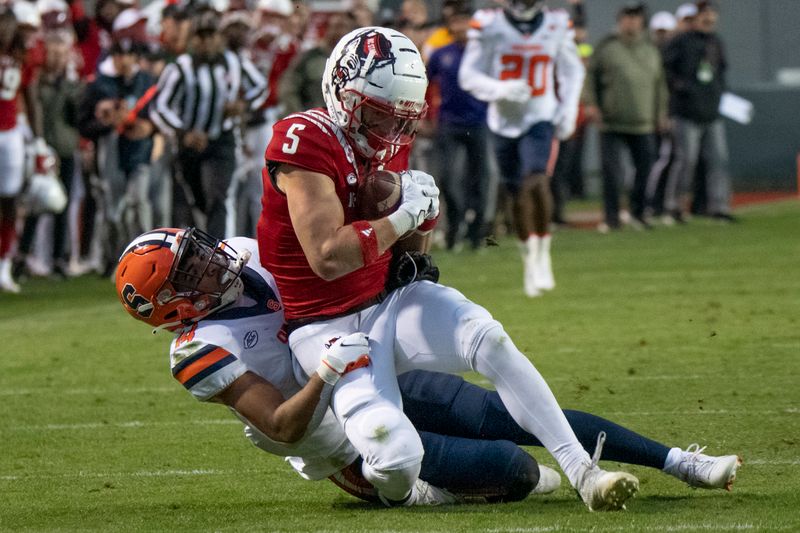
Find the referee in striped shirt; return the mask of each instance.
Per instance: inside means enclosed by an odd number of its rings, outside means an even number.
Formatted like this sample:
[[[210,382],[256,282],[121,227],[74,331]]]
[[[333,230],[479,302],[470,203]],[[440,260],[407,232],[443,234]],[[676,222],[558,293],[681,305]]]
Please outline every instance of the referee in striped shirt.
[[[150,110],[150,118],[164,134],[176,138],[178,146],[178,186],[174,187],[173,221],[178,228],[200,223],[211,234],[221,238],[225,236],[226,209],[226,197],[236,165],[234,128],[246,111],[257,109],[267,97],[267,82],[250,62],[225,49],[219,29],[219,16],[215,11],[205,10],[194,17],[190,52],[179,56],[175,62],[166,66],[159,79],[157,92]],[[193,207],[205,215],[206,223],[194,219]]]

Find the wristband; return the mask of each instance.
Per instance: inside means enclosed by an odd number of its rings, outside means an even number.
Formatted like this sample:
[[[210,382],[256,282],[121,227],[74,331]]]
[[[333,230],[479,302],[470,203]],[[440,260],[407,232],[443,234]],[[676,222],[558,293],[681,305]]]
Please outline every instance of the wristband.
[[[378,241],[376,233],[374,229],[370,223],[366,221],[356,221],[351,224],[356,233],[360,244],[364,266],[366,266],[376,261],[379,257]]]
[[[438,222],[439,214],[435,218],[427,219],[417,228],[417,232],[422,233],[426,233],[432,231],[436,226]]]

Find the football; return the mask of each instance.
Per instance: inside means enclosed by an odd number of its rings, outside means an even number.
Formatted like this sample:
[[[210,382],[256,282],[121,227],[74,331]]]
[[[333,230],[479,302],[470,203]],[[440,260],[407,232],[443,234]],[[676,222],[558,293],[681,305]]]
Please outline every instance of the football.
[[[397,173],[385,170],[379,170],[368,175],[358,187],[357,198],[357,204],[360,217],[365,220],[374,220],[385,217],[395,211],[400,204],[402,197],[402,185],[401,176]]]

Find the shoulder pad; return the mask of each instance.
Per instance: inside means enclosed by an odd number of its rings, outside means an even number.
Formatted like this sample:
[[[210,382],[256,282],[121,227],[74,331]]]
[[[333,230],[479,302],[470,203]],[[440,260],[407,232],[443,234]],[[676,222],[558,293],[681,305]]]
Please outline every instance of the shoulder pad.
[[[567,29],[572,28],[572,21],[569,14],[566,10],[558,8],[560,9],[545,10],[545,15],[547,18],[546,23],[562,28]]]
[[[486,8],[488,9],[481,9],[475,12],[470,22],[470,27],[475,30],[482,31],[492,24],[496,19],[500,11],[498,8],[492,9]]]

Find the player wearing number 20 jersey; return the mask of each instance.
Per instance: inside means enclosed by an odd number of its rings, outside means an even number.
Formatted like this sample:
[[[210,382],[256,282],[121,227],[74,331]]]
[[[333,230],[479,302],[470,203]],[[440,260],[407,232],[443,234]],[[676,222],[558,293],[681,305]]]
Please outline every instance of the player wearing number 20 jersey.
[[[531,22],[517,21],[500,9],[476,11],[471,24],[470,43],[465,52],[460,80],[463,86],[481,100],[490,101],[487,123],[492,132],[509,138],[518,137],[535,124],[543,121],[555,123],[561,114],[571,114],[574,122],[584,74],[574,41],[574,34],[568,14],[561,10],[543,10],[540,15],[541,20],[535,19]],[[497,81],[520,80],[528,82],[531,98],[517,107],[508,105],[507,100],[496,100]]]
[[[489,102],[487,121],[490,129],[495,135],[495,151],[503,180],[514,201],[514,223],[525,265],[524,286],[526,295],[532,297],[555,287],[550,258],[549,223],[552,217],[552,200],[547,172],[554,135],[562,140],[571,136],[574,130],[585,71],[578,55],[570,20],[566,12],[542,9],[540,0],[511,0],[506,9],[482,10],[475,14],[459,72],[459,85],[479,99]]]

